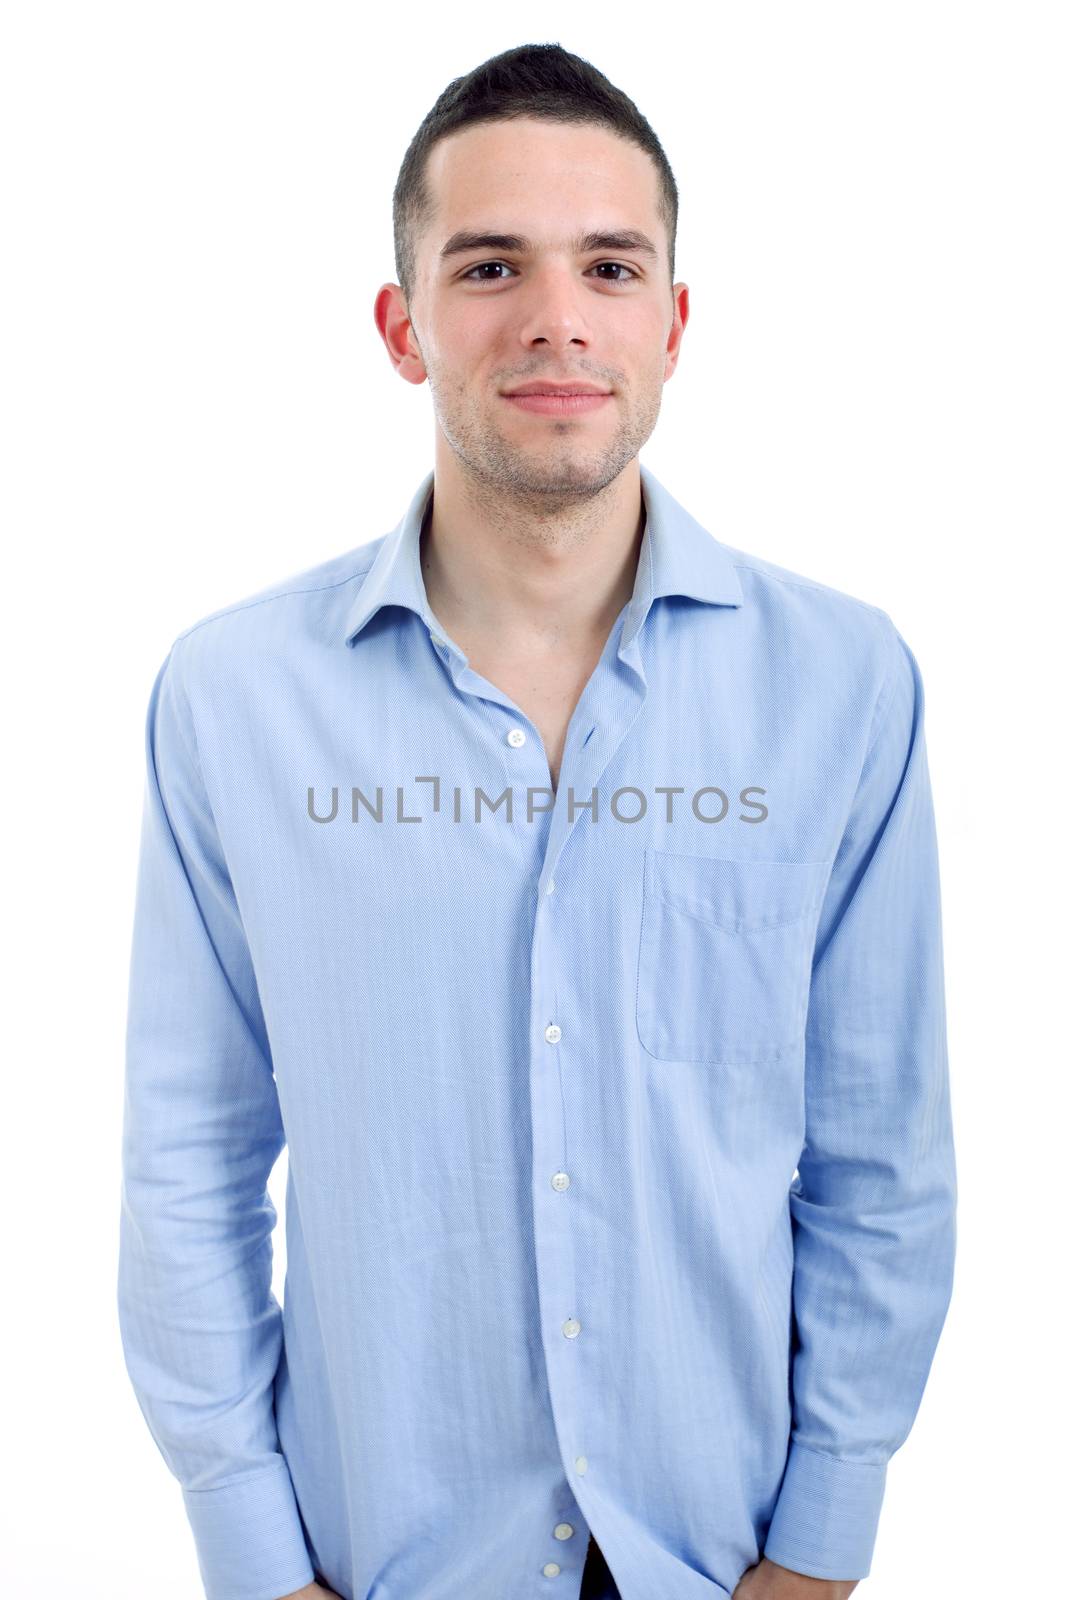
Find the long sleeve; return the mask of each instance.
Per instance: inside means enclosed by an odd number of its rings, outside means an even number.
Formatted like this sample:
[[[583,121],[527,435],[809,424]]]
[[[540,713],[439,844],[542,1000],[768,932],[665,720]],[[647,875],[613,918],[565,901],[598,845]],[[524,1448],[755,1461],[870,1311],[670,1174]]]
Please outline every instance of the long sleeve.
[[[265,1186],[284,1141],[274,1076],[249,950],[197,760],[195,732],[181,681],[180,641],[174,642],[150,695],[146,732],[147,769],[130,969],[123,1134],[118,1309],[126,1365],[142,1412],[167,1466],[180,1482],[208,1600],[276,1600],[314,1580],[288,1467],[278,1443],[272,1390],[283,1343],[282,1311],[271,1290],[273,1230],[277,1217]]]
[[[889,1460],[912,1428],[950,1301],[956,1245],[956,1172],[949,1094],[937,840],[924,734],[924,690],[913,653],[889,622],[887,663],[861,775],[833,868],[814,944],[806,1037],[804,1146],[790,1193],[794,1246],[793,1417],[787,1467],[762,1553],[782,1566],[822,1578],[860,1579],[869,1573]]]

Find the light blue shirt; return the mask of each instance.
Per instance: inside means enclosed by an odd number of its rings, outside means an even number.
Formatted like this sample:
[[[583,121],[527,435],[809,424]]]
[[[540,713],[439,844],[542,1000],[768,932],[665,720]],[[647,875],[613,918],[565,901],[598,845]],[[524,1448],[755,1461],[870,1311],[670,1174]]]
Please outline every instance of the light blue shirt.
[[[641,466],[646,519],[635,582],[570,721],[556,794],[538,727],[512,698],[476,671],[428,606],[418,552],[431,472],[393,532],[199,620],[175,638],[152,688],[147,717],[147,781],[130,972],[118,1307],[127,1368],[150,1431],[183,1492],[208,1600],[274,1600],[318,1578],[348,1600],[577,1600],[591,1531],[626,1600],[723,1600],[760,1556],[812,1576],[860,1579],[869,1572],[889,1459],[910,1433],[951,1296],[957,1191],[947,1062],[937,845],[924,735],[922,678],[886,611],[717,541]],[[270,1171],[287,1144],[285,1307],[272,1296]]]

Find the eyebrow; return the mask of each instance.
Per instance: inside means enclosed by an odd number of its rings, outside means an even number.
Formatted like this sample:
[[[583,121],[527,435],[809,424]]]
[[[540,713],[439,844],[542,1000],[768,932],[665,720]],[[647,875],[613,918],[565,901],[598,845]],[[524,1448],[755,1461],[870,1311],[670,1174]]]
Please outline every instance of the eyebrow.
[[[460,230],[452,234],[441,249],[439,258],[443,261],[453,256],[486,249],[515,254],[528,254],[533,252],[533,243],[526,235]],[[578,235],[570,241],[573,254],[584,254],[601,250],[643,254],[653,261],[659,260],[659,254],[652,240],[640,230],[627,229],[616,231],[596,231]]]

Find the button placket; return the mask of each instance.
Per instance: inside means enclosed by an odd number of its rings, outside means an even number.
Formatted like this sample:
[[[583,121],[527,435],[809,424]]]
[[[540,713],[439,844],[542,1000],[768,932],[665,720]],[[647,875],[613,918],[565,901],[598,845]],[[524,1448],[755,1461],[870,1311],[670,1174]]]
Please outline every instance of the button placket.
[[[579,1036],[558,1021],[561,1012],[568,1017],[581,1000],[573,992],[574,963],[567,959],[566,894],[560,902],[555,881],[559,858],[578,823],[596,813],[580,809],[639,714],[645,695],[644,677],[630,658],[616,660],[608,647],[576,710],[573,737],[568,738],[551,813],[533,924],[530,999],[534,1171],[548,1171],[553,1198],[563,1202],[581,1198],[581,1188],[569,1192],[581,1176],[567,1171],[565,1076],[574,1075],[580,1093],[582,1059],[573,1047]],[[543,1210],[546,1201],[539,1179],[535,1187],[535,1240],[544,1304],[543,1336],[549,1369],[549,1389],[565,1461],[586,1427],[583,1396],[584,1363],[578,1353],[582,1322],[572,1311],[580,1300],[572,1212]],[[585,1477],[590,1465],[585,1455],[571,1456],[574,1477]],[[546,1046],[568,1052],[556,1059],[557,1071],[546,1071]],[[572,1362],[553,1353],[563,1339],[576,1354]],[[575,796],[575,817],[568,817],[569,787]],[[514,749],[525,742],[508,738]]]

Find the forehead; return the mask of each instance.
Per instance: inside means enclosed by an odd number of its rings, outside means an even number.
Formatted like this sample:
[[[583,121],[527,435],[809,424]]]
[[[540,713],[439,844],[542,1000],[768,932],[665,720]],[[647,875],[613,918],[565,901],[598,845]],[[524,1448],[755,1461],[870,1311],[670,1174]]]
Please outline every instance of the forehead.
[[[489,227],[524,233],[545,244],[562,245],[573,236],[577,225],[640,226],[651,232],[658,223],[659,175],[651,157],[640,147],[605,127],[554,123],[529,118],[474,124],[438,141],[427,159],[426,178],[436,206],[428,232],[436,243],[459,227]]]

